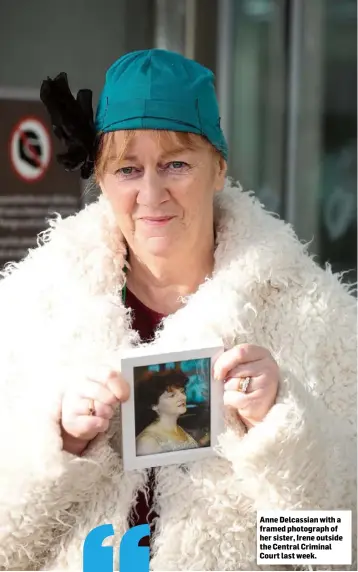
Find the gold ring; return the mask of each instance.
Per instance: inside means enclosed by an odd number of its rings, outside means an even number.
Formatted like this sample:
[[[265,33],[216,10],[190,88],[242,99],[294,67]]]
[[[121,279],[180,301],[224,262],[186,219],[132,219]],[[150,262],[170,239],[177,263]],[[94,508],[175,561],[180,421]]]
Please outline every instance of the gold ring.
[[[97,413],[95,411],[95,407],[94,400],[93,399],[89,399],[88,414],[89,416],[93,416]]]
[[[247,378],[240,379],[239,384],[238,390],[241,392],[246,393],[249,385],[252,378],[250,377],[245,377]]]

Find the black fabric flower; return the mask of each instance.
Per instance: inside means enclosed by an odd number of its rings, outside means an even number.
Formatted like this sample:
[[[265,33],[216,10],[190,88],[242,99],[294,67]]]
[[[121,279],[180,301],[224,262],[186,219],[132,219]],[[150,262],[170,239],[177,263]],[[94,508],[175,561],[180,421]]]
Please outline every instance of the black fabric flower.
[[[87,89],[79,90],[76,100],[69,89],[67,74],[62,72],[54,79],[49,78],[43,81],[40,92],[40,97],[50,115],[54,134],[68,150],[57,155],[58,161],[69,171],[81,170],[81,175],[85,180],[93,173],[94,167],[96,140],[96,132],[94,124],[92,104],[92,91]]]

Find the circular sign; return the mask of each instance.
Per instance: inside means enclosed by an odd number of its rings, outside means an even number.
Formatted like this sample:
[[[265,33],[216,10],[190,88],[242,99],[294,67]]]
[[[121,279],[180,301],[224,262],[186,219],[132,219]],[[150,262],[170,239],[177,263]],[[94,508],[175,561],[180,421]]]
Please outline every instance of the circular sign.
[[[51,140],[47,129],[41,121],[35,118],[23,118],[15,127],[11,135],[10,144],[10,156],[12,165],[17,175],[27,182],[35,182],[41,179],[47,170],[51,159]]]

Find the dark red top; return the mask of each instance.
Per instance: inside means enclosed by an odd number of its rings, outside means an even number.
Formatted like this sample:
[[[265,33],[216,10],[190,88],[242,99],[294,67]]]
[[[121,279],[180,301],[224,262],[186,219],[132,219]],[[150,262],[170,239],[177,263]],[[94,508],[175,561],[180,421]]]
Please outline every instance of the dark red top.
[[[125,303],[127,307],[132,309],[133,313],[133,320],[132,325],[133,329],[139,332],[140,337],[143,342],[147,342],[151,340],[157,327],[164,316],[151,310],[135,297],[133,293],[127,290]],[[148,494],[147,501],[143,492],[138,493],[135,509],[133,508],[129,517],[129,522],[130,526],[135,526],[143,524],[149,524],[153,533],[154,525],[153,521],[157,516],[154,512],[150,512],[152,507],[155,482],[154,470],[148,470]],[[149,546],[148,537],[146,537],[138,544],[141,546]]]
[[[132,309],[134,315],[132,325],[133,329],[139,332],[142,341],[145,342],[150,341],[153,337],[156,329],[160,322],[165,316],[150,309],[141,302],[132,292],[127,289],[125,304],[127,307]]]

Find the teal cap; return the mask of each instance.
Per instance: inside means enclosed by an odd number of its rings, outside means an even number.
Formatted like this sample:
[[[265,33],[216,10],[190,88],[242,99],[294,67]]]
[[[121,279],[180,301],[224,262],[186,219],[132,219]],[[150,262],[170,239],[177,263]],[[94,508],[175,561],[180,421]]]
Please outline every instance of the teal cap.
[[[218,104],[215,91],[213,72],[196,62],[177,53],[158,49],[153,49],[128,53],[117,60],[107,71],[105,83],[97,108],[95,124],[97,132],[109,132],[119,130],[154,129],[188,132],[204,136],[227,160],[228,152],[227,144],[221,128]]]

